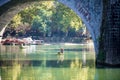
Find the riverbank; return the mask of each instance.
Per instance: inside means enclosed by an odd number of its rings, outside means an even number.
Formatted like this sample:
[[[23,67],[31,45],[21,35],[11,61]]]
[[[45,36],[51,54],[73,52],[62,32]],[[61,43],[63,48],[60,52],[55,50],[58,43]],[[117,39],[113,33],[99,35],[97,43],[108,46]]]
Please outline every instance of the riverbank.
[[[42,37],[42,41],[43,40],[47,43],[86,43],[90,41],[91,41],[91,39],[87,39],[83,37],[46,37],[43,39]]]
[[[46,41],[45,40],[45,45],[50,45],[51,44],[56,45],[54,44],[67,45],[94,45],[93,41],[91,40],[87,41],[83,41],[78,43],[79,42],[61,42],[63,41],[58,42],[54,41],[56,42],[51,41],[53,42],[48,41],[50,42]]]

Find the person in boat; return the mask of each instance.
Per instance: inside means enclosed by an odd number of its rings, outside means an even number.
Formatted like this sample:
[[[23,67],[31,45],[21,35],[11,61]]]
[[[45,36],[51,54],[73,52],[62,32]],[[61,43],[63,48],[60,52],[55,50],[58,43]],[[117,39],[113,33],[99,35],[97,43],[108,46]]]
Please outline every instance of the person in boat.
[[[62,47],[60,50],[60,54],[61,52],[63,55],[64,49]]]
[[[64,53],[64,49],[62,48],[61,47],[60,52],[58,52],[59,55]]]

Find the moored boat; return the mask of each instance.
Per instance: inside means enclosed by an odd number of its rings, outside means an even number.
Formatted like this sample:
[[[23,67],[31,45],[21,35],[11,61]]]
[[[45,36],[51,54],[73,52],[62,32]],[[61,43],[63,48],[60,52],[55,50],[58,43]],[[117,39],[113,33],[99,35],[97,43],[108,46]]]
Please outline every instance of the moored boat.
[[[34,45],[43,45],[44,44],[44,40],[33,40],[31,44]]]

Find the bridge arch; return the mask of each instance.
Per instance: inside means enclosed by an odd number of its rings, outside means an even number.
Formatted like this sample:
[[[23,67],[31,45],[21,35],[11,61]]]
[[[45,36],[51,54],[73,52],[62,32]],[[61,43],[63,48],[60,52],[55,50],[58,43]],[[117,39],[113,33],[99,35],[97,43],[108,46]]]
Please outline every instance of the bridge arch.
[[[90,0],[92,1],[88,0],[57,0],[67,6],[75,12],[82,20],[85,24],[85,25],[90,33],[92,37],[94,44],[95,51],[96,53],[96,58],[98,54],[99,42],[100,33],[100,29],[102,22],[102,16],[103,8],[103,4],[102,0]]]
[[[82,20],[85,24],[91,35],[94,43],[94,47],[97,55],[98,51],[99,44],[98,40],[100,33],[100,29],[102,18],[102,0],[91,0],[93,1],[87,0],[56,0],[59,2],[67,6],[75,12]],[[0,30],[3,30],[1,29],[8,25],[9,22],[11,21],[15,14],[16,14],[22,10],[26,7],[30,6],[31,5],[40,1],[42,0],[31,0],[15,1],[14,0],[2,6],[6,8],[2,8],[7,10],[3,10],[3,14],[1,11],[0,16],[1,14],[0,19]]]

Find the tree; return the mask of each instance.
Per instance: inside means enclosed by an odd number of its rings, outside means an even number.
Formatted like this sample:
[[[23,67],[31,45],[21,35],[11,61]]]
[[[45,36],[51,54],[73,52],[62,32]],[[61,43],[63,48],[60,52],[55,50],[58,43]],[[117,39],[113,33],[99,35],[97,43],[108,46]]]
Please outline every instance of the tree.
[[[41,2],[40,2],[36,4],[34,4],[29,7],[28,7],[22,11],[14,17],[10,24],[11,24],[12,27],[19,27],[20,24],[22,24],[26,23],[30,25],[31,30],[30,31],[36,30],[35,31],[38,33],[31,33],[35,35],[43,34],[44,38],[47,35],[52,35],[56,36],[55,35],[59,36],[66,35],[66,37],[67,37],[69,33],[78,32],[81,28],[83,24],[81,19],[70,9],[62,4],[59,3],[55,1],[43,1]],[[23,27],[25,27],[24,25]]]
[[[9,26],[12,26],[10,27],[15,28],[21,24],[21,18],[22,20],[21,15],[22,14],[16,14],[13,18],[11,22],[10,21]]]

